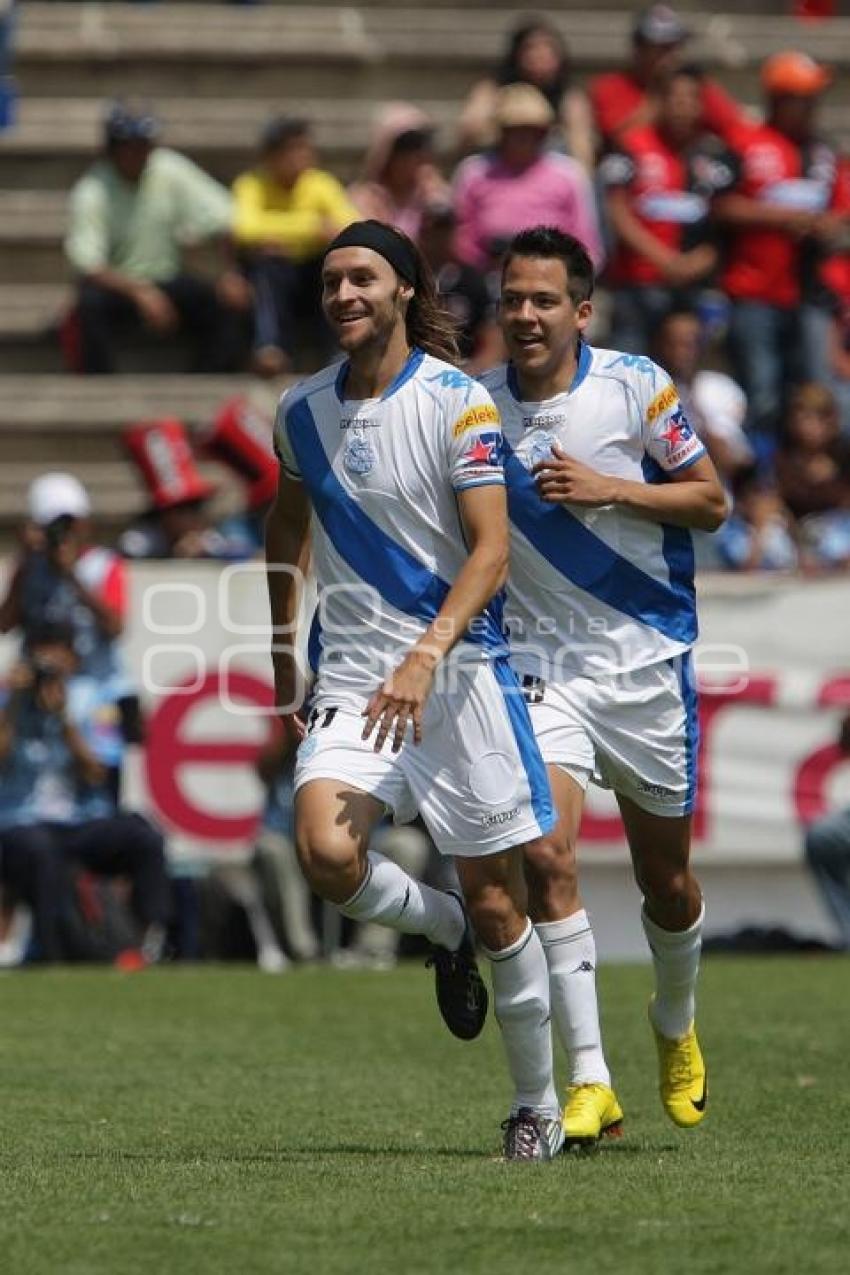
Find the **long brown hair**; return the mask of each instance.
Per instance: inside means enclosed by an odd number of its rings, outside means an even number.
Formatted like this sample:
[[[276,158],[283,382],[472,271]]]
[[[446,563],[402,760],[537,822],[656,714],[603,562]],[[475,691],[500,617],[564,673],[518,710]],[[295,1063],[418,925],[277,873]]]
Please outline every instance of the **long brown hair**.
[[[407,243],[415,258],[417,267],[417,281],[414,294],[408,306],[406,317],[406,329],[409,343],[422,349],[432,356],[456,365],[462,360],[458,342],[458,323],[448,310],[441,304],[433,271],[419,248],[406,234],[394,228]]]

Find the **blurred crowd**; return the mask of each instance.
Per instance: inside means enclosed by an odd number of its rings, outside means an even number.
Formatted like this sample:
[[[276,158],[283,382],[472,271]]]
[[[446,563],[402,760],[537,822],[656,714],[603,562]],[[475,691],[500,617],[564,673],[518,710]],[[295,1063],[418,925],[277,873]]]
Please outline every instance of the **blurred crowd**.
[[[62,331],[66,359],[82,375],[109,375],[136,335],[182,344],[190,370],[217,374],[251,370],[261,379],[310,370],[334,354],[320,308],[321,253],[339,230],[360,217],[378,217],[413,236],[432,265],[442,297],[457,320],[466,367],[475,374],[503,358],[497,311],[500,257],[511,236],[528,225],[546,222],[584,240],[600,272],[592,343],[652,357],[668,370],[731,495],[728,524],[699,547],[703,565],[731,571],[836,571],[850,566],[850,163],[819,133],[819,112],[831,71],[798,51],[773,54],[761,66],[762,112],[754,117],[688,59],[689,29],[674,10],[659,3],[637,14],[623,67],[579,86],[561,33],[545,20],[528,17],[512,32],[500,63],[467,94],[449,146],[438,146],[436,123],[412,101],[382,106],[357,180],[346,186],[321,162],[309,118],[272,117],[256,140],[255,162],[228,188],[168,144],[153,105],[113,102],[104,115],[102,153],[71,191],[65,252],[76,282],[75,305]],[[264,516],[277,484],[269,416],[241,396],[230,396],[200,434],[173,417],[127,425],[123,442],[145,495],[145,510],[111,548],[97,542],[89,493],[70,473],[45,473],[32,484],[19,547],[0,607],[0,631],[19,638],[19,657],[0,695],[0,964],[99,957],[134,969],[173,956],[228,955],[242,943],[270,971],[339,946],[297,871],[292,834],[291,739],[273,735],[257,761],[266,801],[249,863],[198,882],[174,879],[161,830],[124,800],[126,754],[145,740],[138,696],[120,655],[126,608],[126,559],[247,559],[261,553]],[[850,837],[845,816],[814,831],[807,851],[828,900],[850,935]],[[439,870],[424,832],[387,827],[383,848],[417,875]],[[394,935],[367,929],[349,936],[346,960],[386,963],[395,959]],[[222,519],[204,461],[229,468],[242,492],[241,509]],[[223,921],[235,908],[243,921],[241,941]],[[212,267],[197,268],[192,251],[201,244]]]
[[[18,553],[0,604],[0,631],[14,637],[18,656],[0,683],[0,968],[61,961],[111,961],[124,970],[138,970],[166,959],[254,957],[262,969],[273,973],[327,954],[340,964],[385,968],[396,961],[400,936],[379,926],[350,926],[343,934],[336,909],[324,909],[310,894],[295,857],[292,780],[295,740],[275,722],[254,763],[262,794],[254,840],[212,870],[174,858],[156,821],[127,803],[129,750],[146,748],[145,716],[121,646],[129,607],[126,556],[96,541],[89,495],[73,474],[44,473],[31,484]],[[124,535],[135,544],[157,539],[157,554],[228,556],[246,552],[245,526],[228,533],[205,524],[200,506],[210,486],[197,473],[181,423],[169,420],[132,429],[130,438],[162,510],[159,525],[150,517]],[[237,400],[224,406],[211,437],[215,445],[240,461],[246,479],[264,508],[273,465],[250,467],[263,453],[244,426],[245,407]],[[422,827],[393,827],[388,823],[378,832],[377,847],[418,875],[444,884],[446,872]],[[168,493],[189,498],[169,506]]]
[[[256,162],[228,189],[164,141],[154,109],[131,103],[112,104],[105,118],[103,153],[71,191],[66,256],[78,281],[76,305],[63,331],[67,359],[83,374],[109,374],[128,332],[140,328],[169,339],[181,332],[193,370],[219,373],[250,369],[263,378],[312,368],[334,354],[320,311],[321,252],[337,232],[359,216],[384,219],[416,238],[434,268],[443,299],[458,321],[467,367],[474,373],[498,360],[502,352],[496,312],[500,255],[512,234],[532,223],[550,223],[583,239],[599,268],[600,292],[593,342],[637,354],[651,354],[678,379],[693,418],[735,499],[735,516],[706,552],[706,564],[732,570],[836,569],[850,562],[850,163],[819,133],[819,110],[832,78],[828,68],[793,50],[770,55],[761,67],[762,112],[752,115],[688,58],[689,29],[673,8],[657,4],[637,14],[625,66],[578,86],[560,31],[543,19],[527,18],[510,35],[500,65],[472,88],[458,115],[451,146],[436,147],[436,124],[414,103],[394,102],[380,108],[359,178],[346,188],[321,162],[308,118],[272,118],[257,139]],[[199,486],[188,526],[143,529],[124,538],[134,553],[182,553],[187,542],[234,552],[229,536],[198,535]],[[204,274],[186,264],[187,248],[204,242],[218,267]],[[449,149],[457,159],[452,173],[439,160]],[[175,522],[160,501],[154,521]],[[139,438],[127,445],[145,467]]]

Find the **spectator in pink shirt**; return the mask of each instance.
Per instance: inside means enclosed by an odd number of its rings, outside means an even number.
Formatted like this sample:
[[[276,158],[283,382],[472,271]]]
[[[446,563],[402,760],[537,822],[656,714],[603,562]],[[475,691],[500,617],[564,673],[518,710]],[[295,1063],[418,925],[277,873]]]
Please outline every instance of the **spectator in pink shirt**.
[[[603,255],[592,186],[582,166],[576,160],[545,148],[555,118],[551,106],[537,88],[527,84],[510,84],[499,90],[495,115],[499,130],[499,140],[494,151],[463,160],[455,175],[454,198],[458,221],[456,252],[463,262],[485,271],[495,267],[512,236],[526,228],[543,223],[578,237],[585,245],[598,268]]]

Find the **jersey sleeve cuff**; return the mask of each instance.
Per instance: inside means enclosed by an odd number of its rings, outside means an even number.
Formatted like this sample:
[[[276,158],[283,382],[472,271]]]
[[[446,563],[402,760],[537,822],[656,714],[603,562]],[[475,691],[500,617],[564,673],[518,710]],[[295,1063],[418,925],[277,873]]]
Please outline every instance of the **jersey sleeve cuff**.
[[[707,450],[705,446],[701,446],[699,451],[686,459],[678,465],[671,469],[664,471],[670,474],[680,473],[687,470],[698,461],[707,455]]]
[[[477,487],[493,485],[505,486],[505,481],[503,476],[495,476],[491,477],[484,477],[454,484],[454,490],[458,492]]]

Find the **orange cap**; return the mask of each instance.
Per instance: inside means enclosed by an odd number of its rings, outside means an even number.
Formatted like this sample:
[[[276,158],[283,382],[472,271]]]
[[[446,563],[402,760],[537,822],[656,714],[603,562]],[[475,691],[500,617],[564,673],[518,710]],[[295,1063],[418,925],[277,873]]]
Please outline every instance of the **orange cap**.
[[[817,62],[807,54],[797,51],[784,51],[771,56],[764,63],[761,70],[761,80],[764,90],[771,95],[814,96],[823,91],[832,81],[832,73],[828,68]]]

